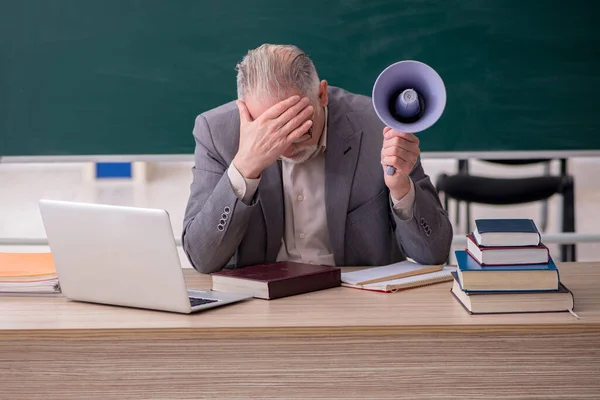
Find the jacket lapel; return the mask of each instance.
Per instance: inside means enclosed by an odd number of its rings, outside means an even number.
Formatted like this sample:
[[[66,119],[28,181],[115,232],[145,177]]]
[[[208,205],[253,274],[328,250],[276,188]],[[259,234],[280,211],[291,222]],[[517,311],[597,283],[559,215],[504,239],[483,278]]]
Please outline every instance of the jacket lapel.
[[[264,170],[258,188],[259,200],[265,220],[266,232],[266,257],[265,262],[275,262],[281,246],[281,242],[283,235],[284,227],[283,192],[279,162],[275,162]]]
[[[359,153],[362,131],[353,128],[349,121],[346,113],[336,111],[336,107],[331,107],[328,122],[327,147],[325,165],[325,200],[330,241],[336,265],[343,266],[345,262],[344,257],[345,227],[351,189]]]

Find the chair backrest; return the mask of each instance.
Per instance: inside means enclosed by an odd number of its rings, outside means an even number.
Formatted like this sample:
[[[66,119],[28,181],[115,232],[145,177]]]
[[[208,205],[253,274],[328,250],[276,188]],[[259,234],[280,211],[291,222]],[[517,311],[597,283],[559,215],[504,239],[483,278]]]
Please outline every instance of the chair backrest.
[[[470,230],[470,202],[475,202],[483,204],[518,204],[522,202],[541,201],[542,213],[540,226],[542,231],[546,231],[548,216],[548,198],[556,192],[570,199],[573,195],[573,178],[567,174],[567,159],[558,159],[560,163],[560,174],[551,174],[551,163],[557,159],[547,158],[531,158],[529,159],[483,159],[479,161],[512,167],[516,167],[537,164],[544,164],[544,172],[540,175],[519,179],[508,179],[496,176],[490,176],[486,177],[479,173],[471,174],[469,160],[465,159],[458,159],[458,172],[454,175],[441,174],[436,183],[437,192],[444,194],[443,203],[447,210],[449,205],[448,198],[456,200],[456,224],[460,223],[460,204],[464,203],[466,207],[465,229]],[[563,229],[574,229],[574,221],[567,217],[566,225]],[[563,213],[570,215],[572,211],[566,206]],[[569,200],[565,202],[573,204],[574,200]],[[519,195],[519,191],[523,191],[523,196]]]

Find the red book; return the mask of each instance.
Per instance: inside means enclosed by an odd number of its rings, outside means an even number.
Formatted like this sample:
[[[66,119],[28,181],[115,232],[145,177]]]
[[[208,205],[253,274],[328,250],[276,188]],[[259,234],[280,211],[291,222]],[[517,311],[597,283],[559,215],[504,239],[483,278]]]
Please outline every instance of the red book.
[[[321,290],[341,286],[341,269],[337,267],[289,262],[279,262],[269,264],[255,265],[232,269],[225,269],[211,274],[212,278],[212,289],[216,291],[249,294],[256,298],[273,299]]]
[[[549,249],[542,243],[536,246],[517,246],[491,247],[479,246],[476,241],[473,234],[467,234],[467,246],[466,251],[481,265],[509,265],[532,264],[539,264],[548,263],[550,258]]]

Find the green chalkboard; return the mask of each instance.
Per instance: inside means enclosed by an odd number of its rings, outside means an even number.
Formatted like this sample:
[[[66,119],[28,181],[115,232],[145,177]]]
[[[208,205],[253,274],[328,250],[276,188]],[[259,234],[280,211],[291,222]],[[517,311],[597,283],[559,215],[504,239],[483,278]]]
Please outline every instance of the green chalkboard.
[[[377,75],[389,64],[404,59],[416,59],[434,67],[445,81],[448,94],[447,109],[438,123],[420,135],[422,151],[600,150],[600,21],[600,1],[590,0],[323,0],[212,0],[1,0],[0,5],[0,156],[74,155],[192,154],[194,145],[191,133],[196,114],[236,98],[234,66],[248,50],[265,42],[296,44],[312,56],[322,79],[355,92],[369,95]]]

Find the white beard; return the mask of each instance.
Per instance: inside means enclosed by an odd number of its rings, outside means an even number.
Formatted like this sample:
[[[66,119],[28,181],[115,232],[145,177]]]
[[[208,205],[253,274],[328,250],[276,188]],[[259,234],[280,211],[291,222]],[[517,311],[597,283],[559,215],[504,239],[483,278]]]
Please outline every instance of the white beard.
[[[312,157],[318,149],[318,145],[316,144],[309,146],[304,146],[296,150],[290,157],[286,157],[282,156],[280,158],[284,161],[294,164],[302,163],[306,161]]]

